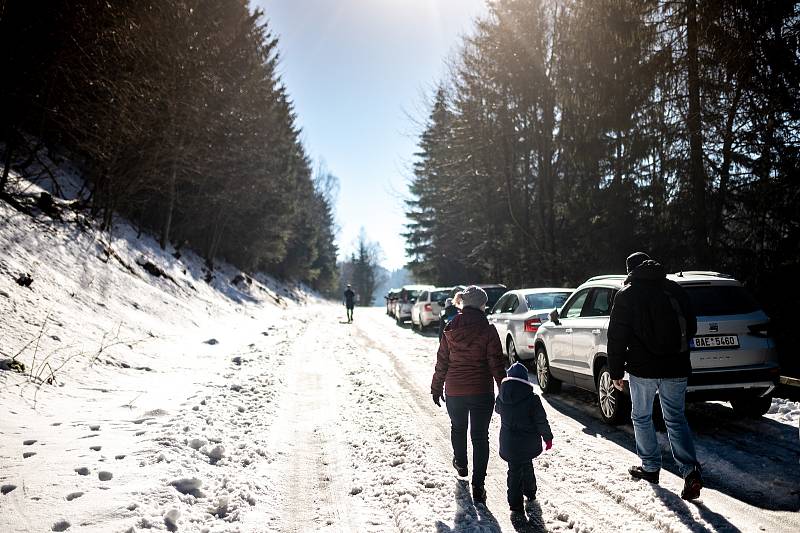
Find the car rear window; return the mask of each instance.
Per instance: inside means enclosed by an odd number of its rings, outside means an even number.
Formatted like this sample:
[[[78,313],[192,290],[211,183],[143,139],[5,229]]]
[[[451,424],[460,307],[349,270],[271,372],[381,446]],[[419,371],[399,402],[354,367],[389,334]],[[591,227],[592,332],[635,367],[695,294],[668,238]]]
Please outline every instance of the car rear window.
[[[761,309],[757,301],[743,286],[727,286],[712,285],[708,286],[685,286],[697,316],[714,316],[748,314]]]
[[[564,304],[571,293],[569,292],[553,292],[551,293],[539,293],[529,294],[525,296],[527,302],[528,308],[532,310],[539,309],[548,309],[559,308]]]

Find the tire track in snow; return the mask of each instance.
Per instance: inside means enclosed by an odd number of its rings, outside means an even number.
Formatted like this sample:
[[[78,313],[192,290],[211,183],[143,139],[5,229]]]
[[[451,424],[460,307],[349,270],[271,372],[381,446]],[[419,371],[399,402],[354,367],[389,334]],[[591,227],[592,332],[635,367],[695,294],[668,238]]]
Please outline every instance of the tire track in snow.
[[[311,328],[306,323],[294,344],[286,377],[285,388],[281,396],[279,418],[272,427],[270,449],[278,451],[277,470],[272,477],[272,482],[280,485],[284,492],[280,500],[281,518],[277,530],[302,532],[313,531],[358,531],[360,512],[353,509],[342,481],[341,448],[337,429],[340,413],[337,385],[341,378],[330,354],[338,349],[338,338],[320,331],[320,321],[316,321]],[[310,310],[312,316],[327,315]]]

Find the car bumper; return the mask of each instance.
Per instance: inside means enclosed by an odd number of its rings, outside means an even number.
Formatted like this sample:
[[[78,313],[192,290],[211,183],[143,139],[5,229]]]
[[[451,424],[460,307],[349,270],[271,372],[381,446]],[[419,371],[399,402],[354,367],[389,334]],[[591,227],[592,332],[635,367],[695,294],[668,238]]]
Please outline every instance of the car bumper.
[[[714,399],[719,400],[732,399],[747,396],[764,396],[772,392],[779,382],[780,378],[780,370],[778,364],[770,363],[745,367],[738,367],[715,369],[694,370],[688,381],[687,396],[691,399]]]

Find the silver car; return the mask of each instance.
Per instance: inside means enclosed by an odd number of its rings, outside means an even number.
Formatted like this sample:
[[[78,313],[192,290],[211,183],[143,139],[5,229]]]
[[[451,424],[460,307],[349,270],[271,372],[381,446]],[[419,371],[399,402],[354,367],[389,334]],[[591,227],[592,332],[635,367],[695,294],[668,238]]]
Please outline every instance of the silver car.
[[[440,302],[444,302],[452,288],[453,287],[440,287],[429,290],[426,290],[421,293],[412,308],[411,317],[412,329],[423,330],[433,324],[438,324],[440,319],[440,313],[443,307]]]
[[[430,290],[434,288],[432,285],[404,285],[401,289],[395,308],[394,316],[398,325],[402,325],[406,321],[410,321],[412,309],[422,291]]]
[[[521,360],[529,360],[535,357],[534,337],[540,325],[547,321],[551,310],[561,306],[573,292],[573,288],[528,288],[508,291],[501,297],[489,312],[487,318],[497,329],[504,351],[508,358],[509,365]]]
[[[771,395],[780,378],[777,353],[773,339],[768,335],[769,318],[741,283],[729,276],[713,272],[682,272],[667,276],[686,289],[697,316],[697,335],[690,341],[692,372],[688,380],[687,399],[729,401],[737,413],[748,416],[762,416],[771,406]],[[553,311],[548,321],[539,327],[534,340],[537,376],[543,393],[557,392],[563,382],[597,393],[601,417],[608,423],[619,423],[626,419],[630,405],[628,395],[613,388],[607,364],[607,330],[610,312],[616,294],[622,287],[626,276],[611,275],[592,278],[578,288],[561,308]]]

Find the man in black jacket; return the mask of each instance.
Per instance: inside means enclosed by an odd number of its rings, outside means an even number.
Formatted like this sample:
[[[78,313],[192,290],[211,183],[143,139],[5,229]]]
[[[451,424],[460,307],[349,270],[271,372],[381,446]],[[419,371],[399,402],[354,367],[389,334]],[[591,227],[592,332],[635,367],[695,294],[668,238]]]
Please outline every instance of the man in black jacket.
[[[347,313],[347,322],[352,324],[353,318],[353,311],[355,304],[355,294],[352,289],[351,284],[347,284],[346,290],[344,292],[344,296]]]
[[[622,391],[624,373],[628,372],[636,446],[642,465],[630,467],[629,473],[635,478],[658,483],[661,464],[661,453],[652,419],[653,403],[658,392],[673,456],[685,481],[681,497],[688,500],[699,497],[702,480],[691,433],[684,412],[686,388],[691,369],[689,341],[697,332],[696,318],[686,291],[679,284],[667,279],[664,268],[643,252],[636,252],[626,259],[628,275],[624,286],[615,296],[608,329],[608,352],[610,373],[616,387]]]

